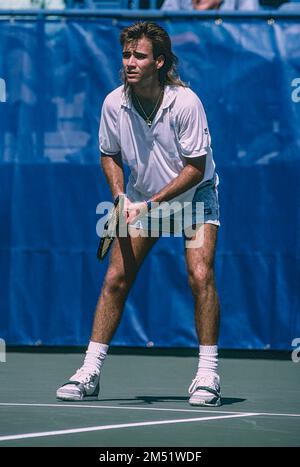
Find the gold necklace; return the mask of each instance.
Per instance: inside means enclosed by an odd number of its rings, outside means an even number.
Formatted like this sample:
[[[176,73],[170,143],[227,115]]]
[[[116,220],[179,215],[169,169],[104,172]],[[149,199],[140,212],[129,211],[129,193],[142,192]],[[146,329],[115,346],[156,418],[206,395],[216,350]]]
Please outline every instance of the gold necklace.
[[[140,108],[146,119],[146,122],[149,128],[151,127],[152,123],[153,120],[151,118],[154,113],[156,110],[159,103],[161,97],[163,93],[163,89],[160,93],[155,105],[155,106],[150,114],[151,115],[147,115],[136,94],[134,94],[134,98],[135,97]]]

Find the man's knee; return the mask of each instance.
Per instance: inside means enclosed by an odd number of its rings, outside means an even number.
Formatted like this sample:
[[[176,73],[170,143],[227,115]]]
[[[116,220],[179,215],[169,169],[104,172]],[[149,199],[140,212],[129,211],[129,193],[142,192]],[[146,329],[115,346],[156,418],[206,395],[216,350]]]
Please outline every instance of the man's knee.
[[[129,277],[126,277],[124,272],[117,269],[112,268],[110,269],[109,269],[106,275],[103,289],[105,293],[116,295],[120,294],[127,293],[128,290],[130,286],[130,282]]]
[[[193,293],[197,293],[208,288],[209,286],[214,284],[214,272],[213,267],[207,264],[203,263],[199,264],[191,270],[188,271],[189,277],[189,282]]]

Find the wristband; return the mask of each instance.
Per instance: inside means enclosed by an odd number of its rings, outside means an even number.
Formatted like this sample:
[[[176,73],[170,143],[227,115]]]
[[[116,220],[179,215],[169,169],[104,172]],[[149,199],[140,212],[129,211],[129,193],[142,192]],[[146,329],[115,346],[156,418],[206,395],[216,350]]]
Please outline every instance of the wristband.
[[[147,207],[147,212],[150,212],[152,206],[150,205],[152,204],[151,200],[147,200],[149,201],[144,201]]]

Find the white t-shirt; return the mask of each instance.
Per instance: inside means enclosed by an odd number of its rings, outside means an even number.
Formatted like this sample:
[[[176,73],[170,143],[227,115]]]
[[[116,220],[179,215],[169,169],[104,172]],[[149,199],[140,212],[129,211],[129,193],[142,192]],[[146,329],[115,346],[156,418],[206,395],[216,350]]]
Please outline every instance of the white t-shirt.
[[[121,153],[123,162],[130,167],[130,175],[125,193],[131,201],[136,202],[149,199],[163,188],[181,172],[185,165],[184,158],[193,158],[206,155],[206,164],[204,177],[201,184],[214,177],[215,165],[210,145],[211,141],[204,109],[200,100],[191,89],[180,86],[169,85],[165,87],[163,100],[150,128],[133,106],[130,95],[124,92],[124,86],[119,87],[107,95],[103,105],[99,133],[99,143],[100,151],[107,155],[114,155]],[[180,195],[173,200],[182,202],[191,202],[198,184]]]

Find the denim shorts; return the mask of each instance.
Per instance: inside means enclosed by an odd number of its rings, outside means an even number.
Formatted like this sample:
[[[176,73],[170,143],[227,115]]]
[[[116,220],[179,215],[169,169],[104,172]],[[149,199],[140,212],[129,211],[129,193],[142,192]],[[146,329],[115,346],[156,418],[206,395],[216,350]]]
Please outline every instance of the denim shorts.
[[[194,195],[192,203],[193,221],[193,226],[197,225],[196,224],[197,202],[204,202],[204,223],[210,223],[215,225],[220,226],[220,221],[219,206],[217,184],[218,186],[218,177],[217,175],[212,179],[207,181],[198,187]]]
[[[205,182],[198,187],[195,192],[191,203],[187,203],[188,207],[183,209],[179,209],[175,214],[172,213],[168,215],[160,213],[158,217],[151,215],[151,210],[148,216],[135,223],[135,227],[144,231],[146,236],[156,237],[165,236],[179,236],[190,237],[187,233],[191,227],[194,231],[200,225],[208,223],[220,226],[219,213],[219,207],[217,186],[218,184],[218,177],[216,174],[214,178]]]

